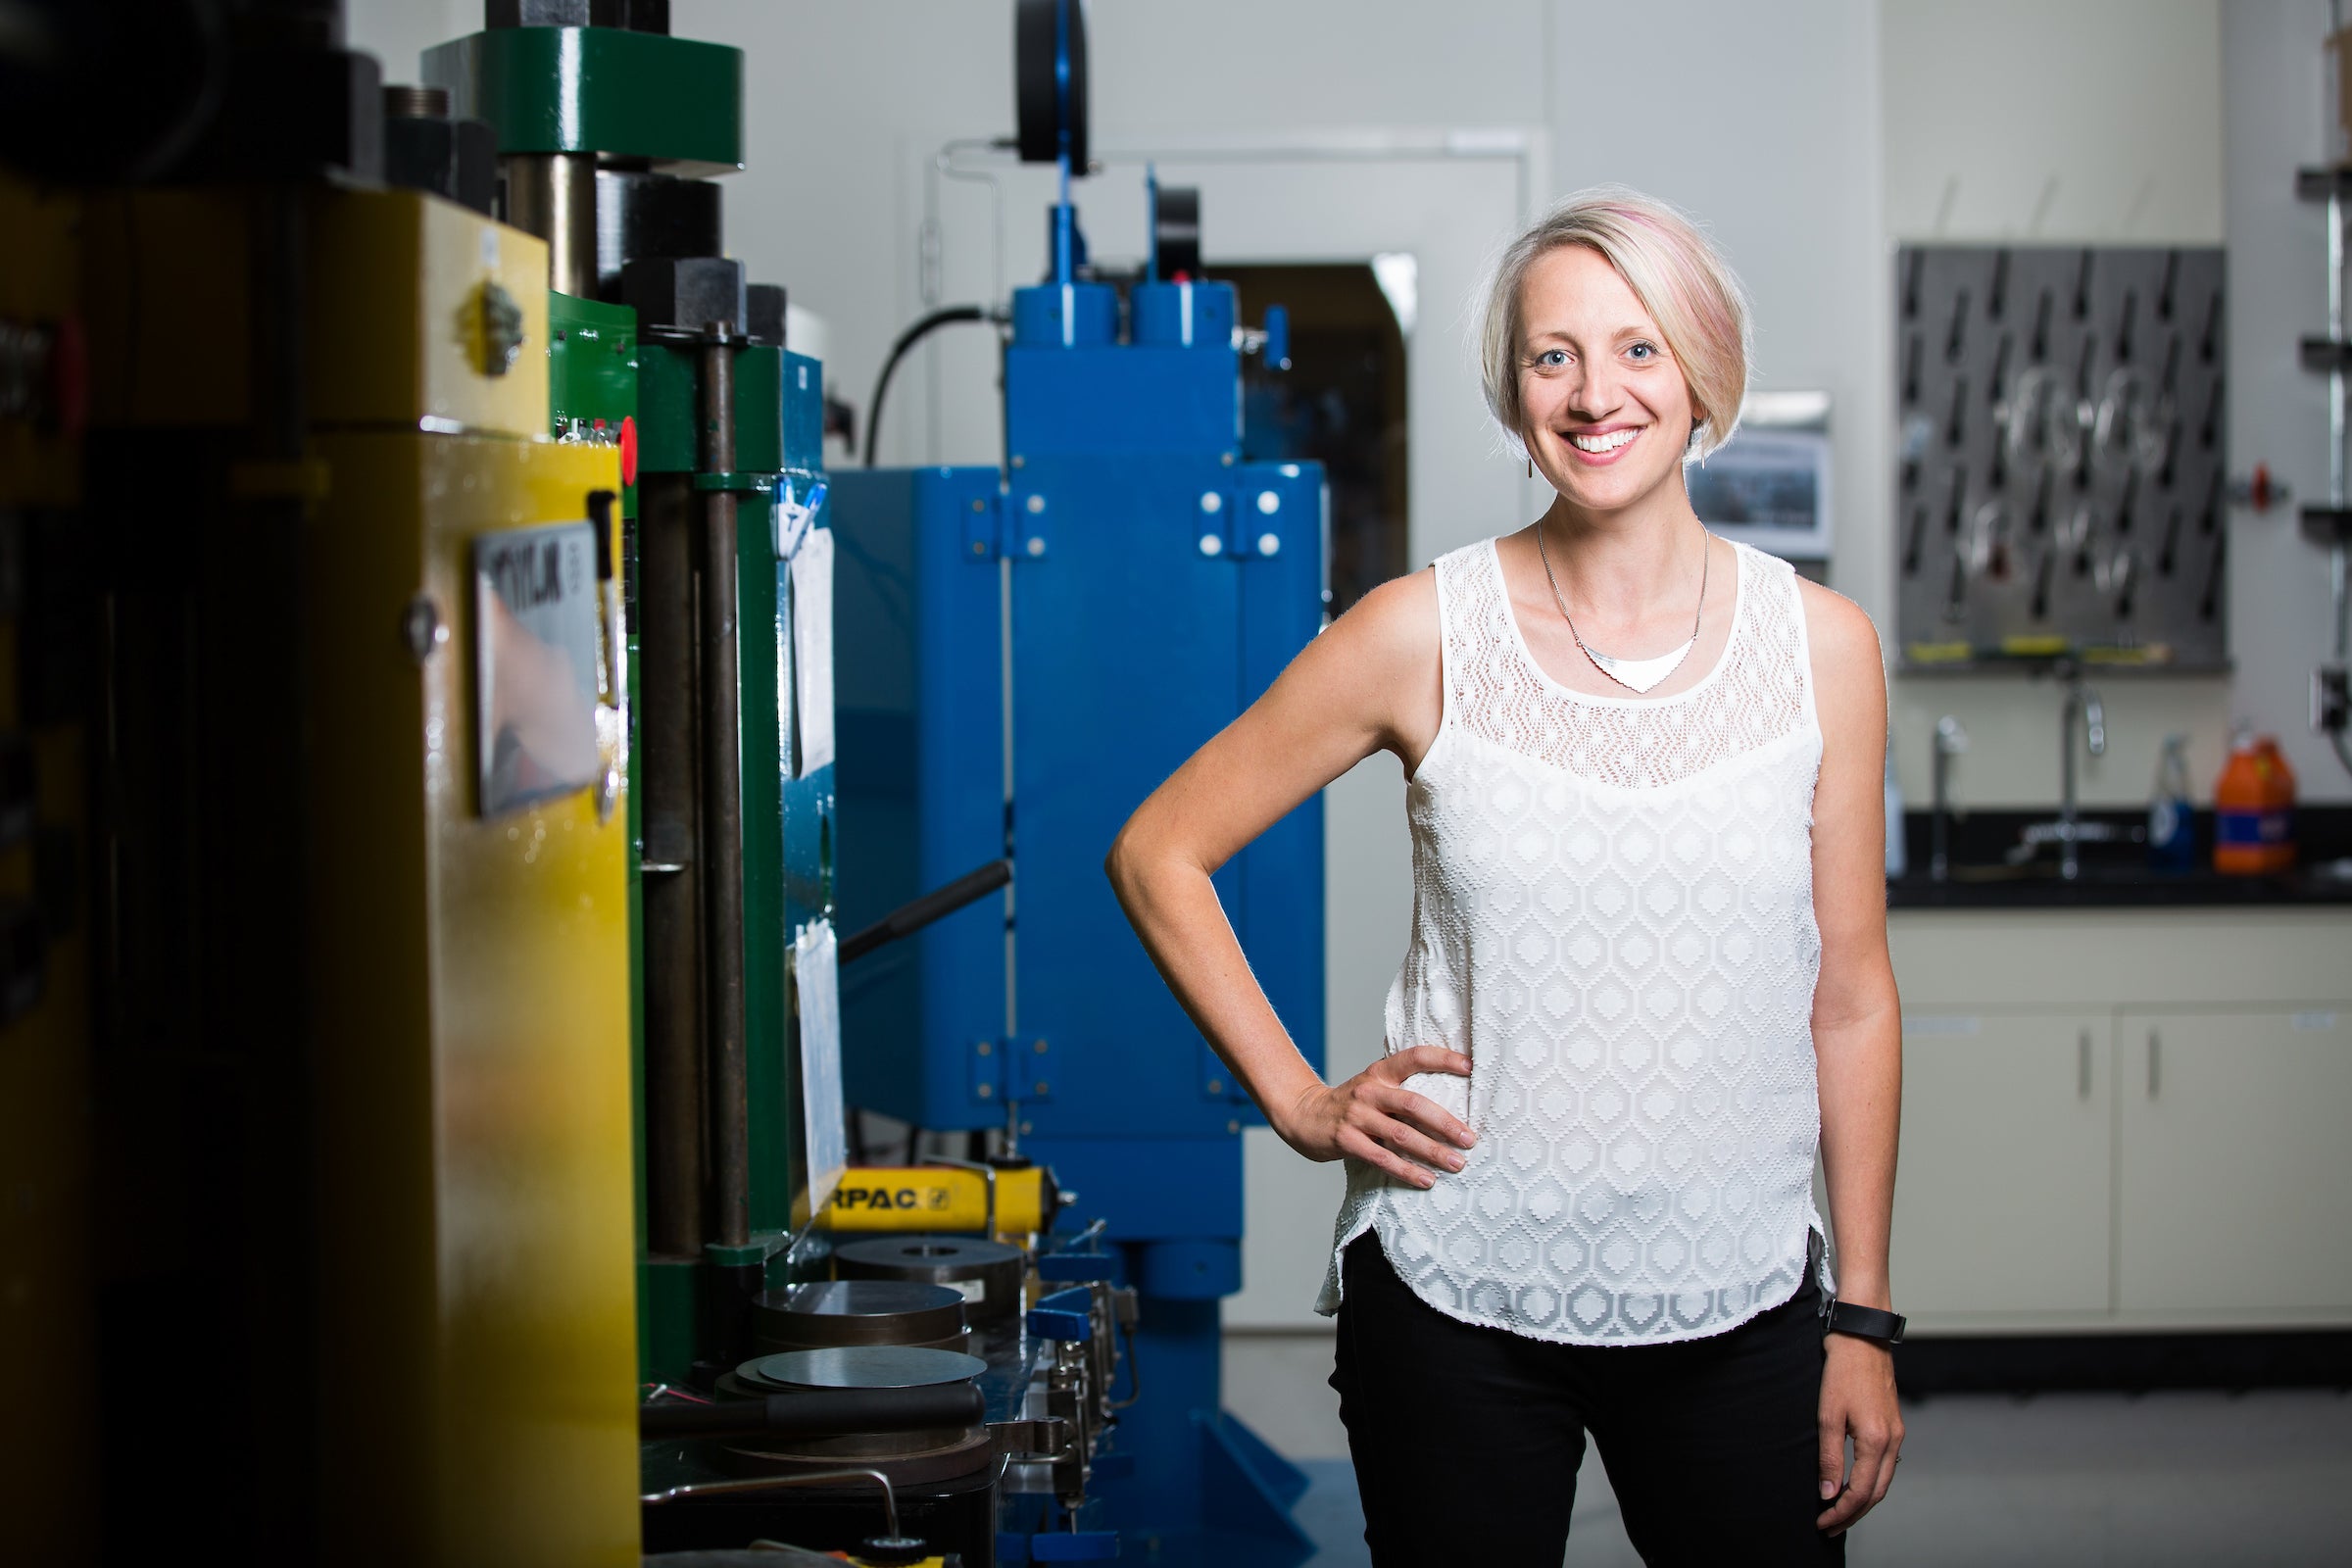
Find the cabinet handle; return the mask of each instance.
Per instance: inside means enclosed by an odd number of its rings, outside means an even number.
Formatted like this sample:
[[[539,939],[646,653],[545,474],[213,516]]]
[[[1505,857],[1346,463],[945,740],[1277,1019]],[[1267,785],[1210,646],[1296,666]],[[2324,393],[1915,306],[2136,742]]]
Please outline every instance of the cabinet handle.
[[[2079,1097],[2086,1101],[2090,1098],[2092,1066],[2091,1061],[2091,1043],[2089,1030],[2085,1029],[2079,1032]]]
[[[2151,1101],[2159,1096],[2161,1075],[2161,1037],[2159,1032],[2153,1029],[2149,1032],[2148,1044],[2147,1093]]]

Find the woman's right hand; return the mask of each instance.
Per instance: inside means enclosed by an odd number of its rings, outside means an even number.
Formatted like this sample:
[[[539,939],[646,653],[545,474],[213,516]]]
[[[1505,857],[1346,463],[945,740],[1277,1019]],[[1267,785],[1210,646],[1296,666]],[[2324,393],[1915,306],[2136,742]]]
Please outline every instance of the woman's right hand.
[[[1426,1097],[1400,1087],[1405,1078],[1429,1071],[1469,1077],[1473,1065],[1467,1055],[1436,1046],[1418,1046],[1389,1054],[1337,1086],[1317,1084],[1300,1095],[1276,1129],[1285,1142],[1311,1160],[1328,1161],[1347,1156],[1356,1157],[1410,1185],[1425,1189],[1434,1185],[1437,1171],[1455,1172],[1464,1167],[1461,1153],[1477,1142],[1473,1130]]]

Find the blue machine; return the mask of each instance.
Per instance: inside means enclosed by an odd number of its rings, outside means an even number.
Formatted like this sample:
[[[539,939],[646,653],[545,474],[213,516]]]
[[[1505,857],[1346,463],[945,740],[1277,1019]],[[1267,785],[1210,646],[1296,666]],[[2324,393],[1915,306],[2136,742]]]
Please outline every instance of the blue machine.
[[[1219,1407],[1219,1299],[1241,1286],[1242,1128],[1259,1117],[1165,989],[1117,907],[1102,864],[1120,824],[1155,786],[1260,694],[1321,625],[1325,565],[1323,472],[1317,465],[1242,462],[1241,352],[1231,286],[1148,276],[1124,289],[1076,275],[1081,242],[1064,189],[1052,280],[1015,292],[1004,367],[1006,465],[836,473],[838,809],[843,922],[849,930],[1001,855],[1014,862],[1012,888],[876,955],[844,975],[845,1069],[850,1102],[930,1129],[1004,1129],[1077,1195],[1062,1228],[1104,1220],[1114,1267],[1143,1297],[1133,1362],[1142,1396],[1121,1415],[1086,1527],[1118,1529],[1130,1555],[1165,1562],[1295,1564],[1311,1549],[1287,1513],[1304,1478]],[[1321,803],[1308,801],[1219,872],[1214,883],[1252,967],[1292,1034],[1319,1067],[1324,1037]]]

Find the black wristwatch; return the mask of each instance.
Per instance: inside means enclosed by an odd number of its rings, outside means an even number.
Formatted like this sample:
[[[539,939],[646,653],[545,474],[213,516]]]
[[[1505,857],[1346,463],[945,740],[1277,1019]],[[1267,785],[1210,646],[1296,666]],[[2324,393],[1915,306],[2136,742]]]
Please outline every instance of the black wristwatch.
[[[1823,1314],[1824,1332],[1846,1334],[1890,1348],[1902,1342],[1907,1321],[1903,1316],[1892,1312],[1838,1300],[1832,1298]]]

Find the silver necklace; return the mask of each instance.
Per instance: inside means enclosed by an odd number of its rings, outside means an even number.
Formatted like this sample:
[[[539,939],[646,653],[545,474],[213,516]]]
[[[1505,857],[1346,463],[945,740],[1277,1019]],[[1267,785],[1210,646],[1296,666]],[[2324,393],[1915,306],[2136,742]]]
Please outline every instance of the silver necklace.
[[[1620,659],[1600,653],[1585,642],[1576,630],[1548,559],[1541,520],[1536,527],[1540,555],[1551,593],[1578,648],[1603,675],[1637,693],[1646,693],[1674,672],[1696,645],[1702,615],[1712,550],[1702,545],[1702,570],[1698,606],[1690,638],[1678,648],[1662,656],[1644,660]]]

